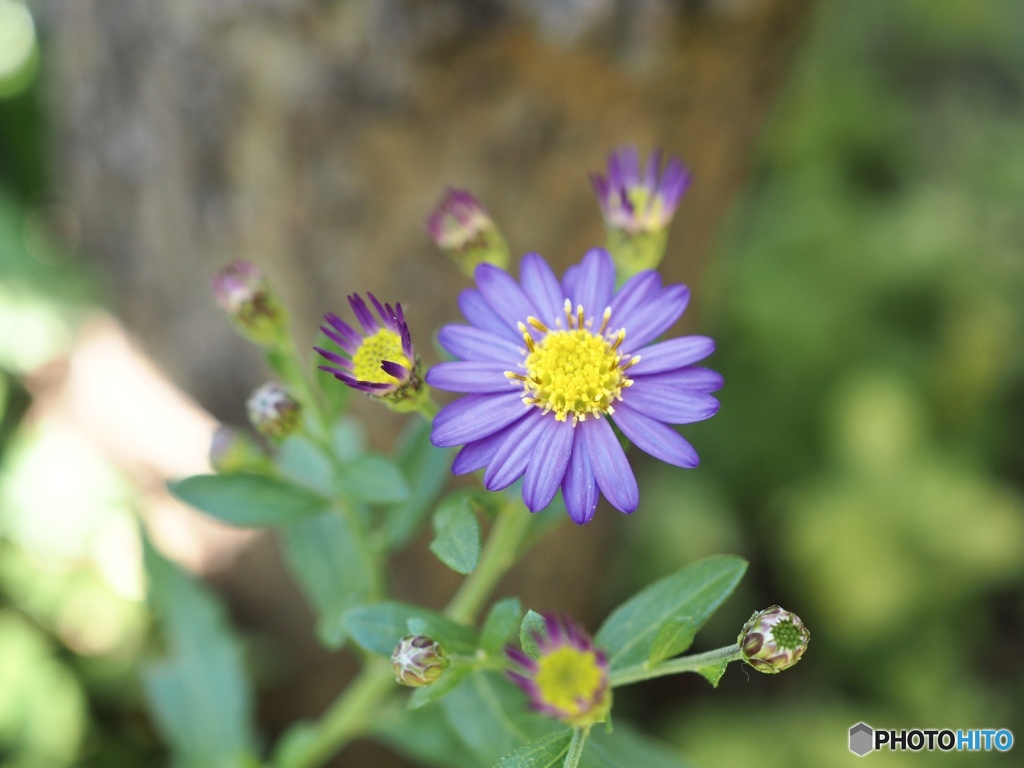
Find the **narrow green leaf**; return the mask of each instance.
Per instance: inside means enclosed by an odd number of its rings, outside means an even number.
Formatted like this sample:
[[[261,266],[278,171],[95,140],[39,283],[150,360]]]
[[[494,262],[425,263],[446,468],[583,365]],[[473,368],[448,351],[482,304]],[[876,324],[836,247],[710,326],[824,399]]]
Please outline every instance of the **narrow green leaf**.
[[[296,522],[322,513],[329,505],[324,497],[305,488],[270,476],[240,473],[225,475],[197,475],[169,484],[170,491],[181,500],[222,521],[235,526],[244,527],[277,526]]]
[[[473,629],[457,623],[438,613],[420,607],[393,601],[387,601],[350,609],[343,617],[344,626],[354,641],[366,650],[382,656],[389,656],[401,638],[408,633],[408,623],[410,619],[419,619],[425,622],[426,634],[441,643],[445,651],[452,653],[473,654],[477,646],[477,632]]]
[[[728,666],[727,662],[720,662],[720,663],[700,669],[698,673],[711,683],[711,684],[716,689]]]
[[[429,440],[431,425],[424,420],[414,419],[400,437],[398,443],[397,460],[410,488],[409,497],[387,509],[383,518],[383,532],[388,548],[393,549],[405,544],[416,532],[425,515],[432,507],[437,496],[450,476],[449,468],[455,451],[435,447]]]
[[[472,671],[472,666],[454,666],[446,670],[442,676],[432,684],[416,689],[410,697],[408,705],[410,709],[417,709],[440,699],[458,687]]]
[[[365,429],[361,422],[353,418],[343,417],[336,422],[331,430],[330,443],[336,458],[343,463],[351,463],[366,450],[366,438]]]
[[[372,721],[373,737],[383,742],[396,751],[410,758],[417,764],[429,765],[435,768],[480,768],[481,762],[451,727],[442,706],[413,709],[392,709]],[[280,761],[277,765],[288,765]]]
[[[595,644],[608,652],[610,669],[614,670],[645,662],[649,657],[651,646],[662,627],[675,616],[690,616],[697,631],[737,585],[746,569],[746,561],[736,556],[723,555],[706,558],[652,584],[618,607],[608,618],[595,637]]]
[[[162,618],[168,654],[163,660],[150,664],[143,670],[143,682],[157,726],[171,745],[179,764],[191,766],[220,766],[240,768],[253,762],[255,740],[252,729],[252,696],[242,659],[241,650],[228,625],[223,609],[212,595],[153,550],[146,542],[145,563],[151,599]]]
[[[482,627],[480,641],[480,648],[489,653],[495,653],[501,650],[504,646],[514,635],[521,622],[522,612],[521,602],[518,598],[512,597],[498,601],[491,608]]]
[[[663,624],[651,645],[648,656],[648,664],[653,666],[664,660],[682,653],[692,645],[697,630],[693,619],[688,616],[677,616]]]
[[[481,549],[481,535],[479,523],[468,499],[463,495],[449,497],[442,502],[435,513],[433,522],[436,535],[430,546],[430,550],[444,563],[453,570],[462,574],[468,574],[475,570],[479,560]]]
[[[555,768],[562,765],[568,751],[573,735],[572,729],[549,734],[521,747],[500,760],[494,768]]]
[[[398,467],[386,457],[374,454],[363,454],[341,468],[338,477],[338,491],[345,497],[364,502],[386,504],[401,501],[409,495],[409,489]]]
[[[674,750],[622,724],[617,724],[614,734],[607,734],[603,728],[597,727],[593,728],[580,768],[688,768],[688,763],[678,756]]]
[[[280,444],[274,462],[280,474],[283,478],[325,497],[332,497],[334,489],[333,466],[330,459],[321,448],[300,433],[288,437]]]
[[[539,635],[543,636],[545,632],[545,622],[543,617],[531,609],[526,614],[523,618],[520,628],[520,641],[523,652],[528,656],[533,659],[539,658],[540,654],[539,646],[535,635]]]

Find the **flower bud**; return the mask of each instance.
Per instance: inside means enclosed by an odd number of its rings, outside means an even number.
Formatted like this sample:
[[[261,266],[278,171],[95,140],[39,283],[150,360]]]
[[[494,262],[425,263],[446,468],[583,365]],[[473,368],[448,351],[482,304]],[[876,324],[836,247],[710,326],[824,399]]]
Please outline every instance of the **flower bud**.
[[[755,612],[743,627],[737,641],[740,648],[743,660],[760,672],[771,674],[777,673],[796,664],[806,650],[810,639],[810,633],[798,616],[783,609],[776,605],[759,612]]]
[[[262,346],[277,346],[284,338],[287,332],[287,313],[280,301],[271,291],[262,271],[250,262],[240,259],[234,261],[215,275],[211,282],[215,298],[225,311],[238,331],[244,336]]]
[[[391,656],[392,667],[398,683],[411,687],[422,687],[432,684],[443,674],[449,663],[439,643],[427,637],[419,635],[407,635],[401,639]]]
[[[282,384],[270,381],[253,392],[247,402],[247,411],[253,427],[269,437],[282,438],[293,432],[299,425],[301,413],[301,405]]]
[[[504,269],[509,264],[509,253],[506,241],[481,203],[468,191],[453,188],[449,188],[427,219],[426,226],[431,237],[440,249],[446,252],[464,274],[472,278],[476,267],[482,263],[490,263]]]
[[[268,457],[249,435],[221,424],[212,437],[209,454],[210,465],[219,473],[226,474],[244,472],[265,472],[269,467]]]

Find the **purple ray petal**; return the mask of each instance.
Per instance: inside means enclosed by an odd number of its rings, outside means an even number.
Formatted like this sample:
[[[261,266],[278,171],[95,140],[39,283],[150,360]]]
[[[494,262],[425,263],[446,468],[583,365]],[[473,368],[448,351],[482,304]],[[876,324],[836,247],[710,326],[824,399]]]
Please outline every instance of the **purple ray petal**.
[[[484,480],[485,487],[490,491],[500,490],[507,487],[520,478],[533,458],[535,445],[538,441],[547,439],[548,428],[555,420],[536,408],[531,408],[528,415],[506,431],[506,436],[485,471]]]
[[[658,176],[661,166],[662,152],[661,148],[656,148],[650,155],[647,162],[643,179],[643,185],[649,190],[657,190]]]
[[[573,444],[569,462],[562,485],[563,499],[571,519],[579,525],[585,524],[593,518],[599,499],[599,489],[591,465],[582,431],[578,427],[573,430]]]
[[[566,291],[572,302],[573,313],[579,305],[583,307],[588,318],[597,318],[600,326],[600,319],[604,309],[608,306],[614,290],[615,276],[615,268],[610,256],[606,250],[599,248],[589,250],[580,265],[580,270],[572,292]]]
[[[523,500],[530,511],[534,512],[544,509],[552,500],[563,480],[569,460],[572,448],[574,429],[570,420],[562,422],[555,421],[552,414],[548,414],[547,418],[554,423],[536,445],[536,452],[526,469],[523,487]]]
[[[471,288],[463,290],[459,295],[458,302],[461,311],[468,321],[474,326],[489,331],[519,344],[522,344],[522,335],[515,325],[510,326],[497,315],[488,303],[480,291]]]
[[[621,327],[628,322],[631,314],[651,298],[657,295],[661,287],[661,278],[657,272],[649,270],[640,273],[629,279],[616,294],[611,301],[612,315],[612,325],[616,328]]]
[[[382,360],[380,366],[383,371],[404,383],[410,378],[410,370],[403,365],[394,361]]]
[[[636,350],[633,353],[641,356],[641,361],[629,369],[629,376],[658,373],[678,369],[698,361],[710,355],[715,350],[715,342],[711,338],[702,336],[687,336],[672,339]]]
[[[350,359],[319,347],[312,347],[315,351],[328,360],[336,364],[341,368],[352,373],[353,369],[352,363]]]
[[[435,364],[426,374],[426,382],[433,387],[448,391],[464,393],[496,393],[517,390],[522,397],[522,384],[505,376],[505,371],[510,370],[507,363],[490,361],[478,362],[456,361]]]
[[[533,301],[539,311],[538,319],[552,328],[558,318],[562,317],[564,300],[566,295],[550,267],[542,257],[535,253],[528,253],[523,257],[520,268],[521,281],[523,290]]]
[[[347,297],[353,311],[367,335],[371,335],[375,333],[380,329],[378,324],[362,298],[357,294],[353,294]]]
[[[505,436],[504,432],[499,431],[487,437],[467,444],[459,452],[452,465],[452,473],[458,475],[466,474],[481,469],[489,464]]]
[[[702,421],[714,415],[720,407],[719,401],[712,395],[675,388],[652,382],[646,377],[637,377],[631,387],[624,391],[623,399],[630,407],[655,420],[670,424],[684,424]]]
[[[491,264],[481,264],[476,269],[474,274],[478,288],[495,314],[508,326],[513,329],[517,328],[517,323],[526,321],[529,316],[537,316],[539,312],[533,301],[529,298],[517,282],[505,271]]]
[[[634,474],[608,420],[594,418],[578,423],[577,428],[582,431],[587,447],[587,451],[598,486],[610,503],[622,512],[631,513],[636,509],[639,499],[639,491]]]
[[[619,316],[618,322],[624,324],[627,330],[626,339],[628,350],[638,349],[657,338],[676,322],[686,309],[690,295],[689,288],[680,284],[674,284],[662,289],[654,299],[649,298],[645,305],[631,312],[628,319]]]
[[[634,445],[652,456],[669,464],[685,468],[693,468],[699,465],[699,457],[691,444],[672,428],[629,407],[624,402],[617,404],[612,418],[626,436]]]
[[[444,349],[462,360],[485,361],[505,361],[507,370],[515,370],[517,365],[523,361],[526,351],[520,338],[520,344],[512,343],[504,337],[477,327],[458,324],[442,326],[438,334],[438,341]]]
[[[642,376],[646,386],[667,387],[676,390],[685,390],[698,393],[709,393],[722,389],[723,381],[722,375],[715,371],[705,367],[697,366],[689,366],[677,370]],[[635,369],[630,369],[630,373],[634,373]],[[635,367],[639,368],[640,364]]]
[[[468,395],[443,408],[434,419],[431,440],[434,445],[440,447],[455,446],[482,439],[506,427],[526,415],[529,410],[534,410],[523,404],[520,391],[503,394],[480,394]]]

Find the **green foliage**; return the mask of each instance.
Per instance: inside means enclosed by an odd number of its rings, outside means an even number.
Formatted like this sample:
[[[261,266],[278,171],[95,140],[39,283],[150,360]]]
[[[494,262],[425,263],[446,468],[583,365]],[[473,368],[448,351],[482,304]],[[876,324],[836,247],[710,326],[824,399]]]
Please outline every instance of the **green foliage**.
[[[736,586],[748,566],[743,559],[733,556],[714,556],[693,564],[648,586],[616,609],[605,622],[595,637],[595,643],[608,653],[610,669],[615,670],[647,661],[652,652],[652,647],[666,625],[671,624],[680,616],[690,617],[695,632],[699,629]]]
[[[400,502],[408,497],[409,489],[399,468],[390,460],[383,456],[371,454],[363,454],[340,468],[337,477],[338,490],[341,496],[366,503],[385,504]]]
[[[183,501],[228,524],[245,527],[280,526],[299,521],[323,513],[331,505],[326,498],[304,488],[274,477],[242,473],[227,475],[197,475],[169,484],[170,491]]]
[[[146,694],[158,725],[169,742],[173,745],[178,762],[184,768],[247,768],[255,763],[252,727],[252,698],[238,643],[229,630],[221,608],[207,592],[148,546],[145,561],[150,584],[151,599],[161,615],[168,648],[166,657],[147,666],[144,672]]]
[[[523,746],[501,759],[495,768],[555,768],[562,765],[573,737],[573,733],[570,729],[562,732],[554,732]]]
[[[348,611],[343,618],[344,628],[356,643],[369,652],[389,657],[403,635],[410,634],[424,634],[439,642],[447,653],[459,653],[472,654],[478,643],[477,632],[442,615],[424,608],[393,601],[387,601],[365,606],[361,606]],[[409,622],[415,620],[423,622],[410,631]]]
[[[520,641],[523,652],[531,658],[536,659],[540,654],[538,637],[544,637],[546,633],[544,617],[531,609],[527,611],[521,622],[520,635]]]
[[[388,548],[397,548],[405,544],[415,533],[423,518],[430,509],[445,483],[453,454],[451,450],[435,448],[429,441],[430,425],[424,420],[416,419],[409,424],[400,437],[397,449],[397,461],[408,482],[410,492],[405,500],[388,508],[383,524],[383,535]]]
[[[480,639],[480,649],[492,654],[499,652],[514,635],[519,627],[523,615],[521,601],[515,597],[502,599],[492,606],[483,624]]]
[[[469,574],[476,568],[481,553],[481,533],[479,523],[467,495],[458,493],[443,500],[435,512],[433,518],[433,526],[436,535],[429,548],[442,562],[458,573]]]
[[[690,616],[676,616],[663,624],[652,642],[648,653],[647,664],[652,667],[664,660],[685,652],[692,644],[698,628]]]

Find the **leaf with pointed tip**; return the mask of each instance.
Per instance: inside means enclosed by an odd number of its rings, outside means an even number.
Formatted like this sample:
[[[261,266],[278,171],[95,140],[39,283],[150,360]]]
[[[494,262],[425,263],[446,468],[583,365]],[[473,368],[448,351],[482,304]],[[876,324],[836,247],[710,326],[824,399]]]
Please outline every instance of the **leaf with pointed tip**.
[[[286,525],[320,514],[329,507],[329,501],[319,494],[281,479],[259,474],[238,473],[221,475],[198,475],[168,484],[169,491],[181,500],[223,522],[240,527],[256,527]]]
[[[688,616],[677,616],[662,625],[651,646],[648,657],[648,665],[653,667],[662,661],[682,653],[692,645],[696,632],[696,627],[692,619]]]
[[[479,523],[467,497],[463,495],[453,495],[442,501],[434,515],[433,522],[436,535],[430,546],[430,550],[445,564],[454,571],[463,574],[473,573],[479,561],[481,550],[481,535]]]
[[[522,607],[519,599],[514,597],[501,600],[494,604],[488,614],[481,630],[480,648],[489,653],[495,653],[501,650],[504,646],[514,635],[520,624],[522,613]]]
[[[523,651],[526,655],[533,659],[539,658],[540,654],[539,645],[535,635],[544,636],[545,630],[545,620],[541,615],[530,609],[523,618],[520,629],[520,640]]]
[[[573,736],[572,729],[549,734],[519,748],[499,761],[495,768],[555,768],[563,765]]]
[[[723,661],[697,670],[700,675],[710,682],[713,687],[717,688],[722,677],[728,667],[728,663]]]

